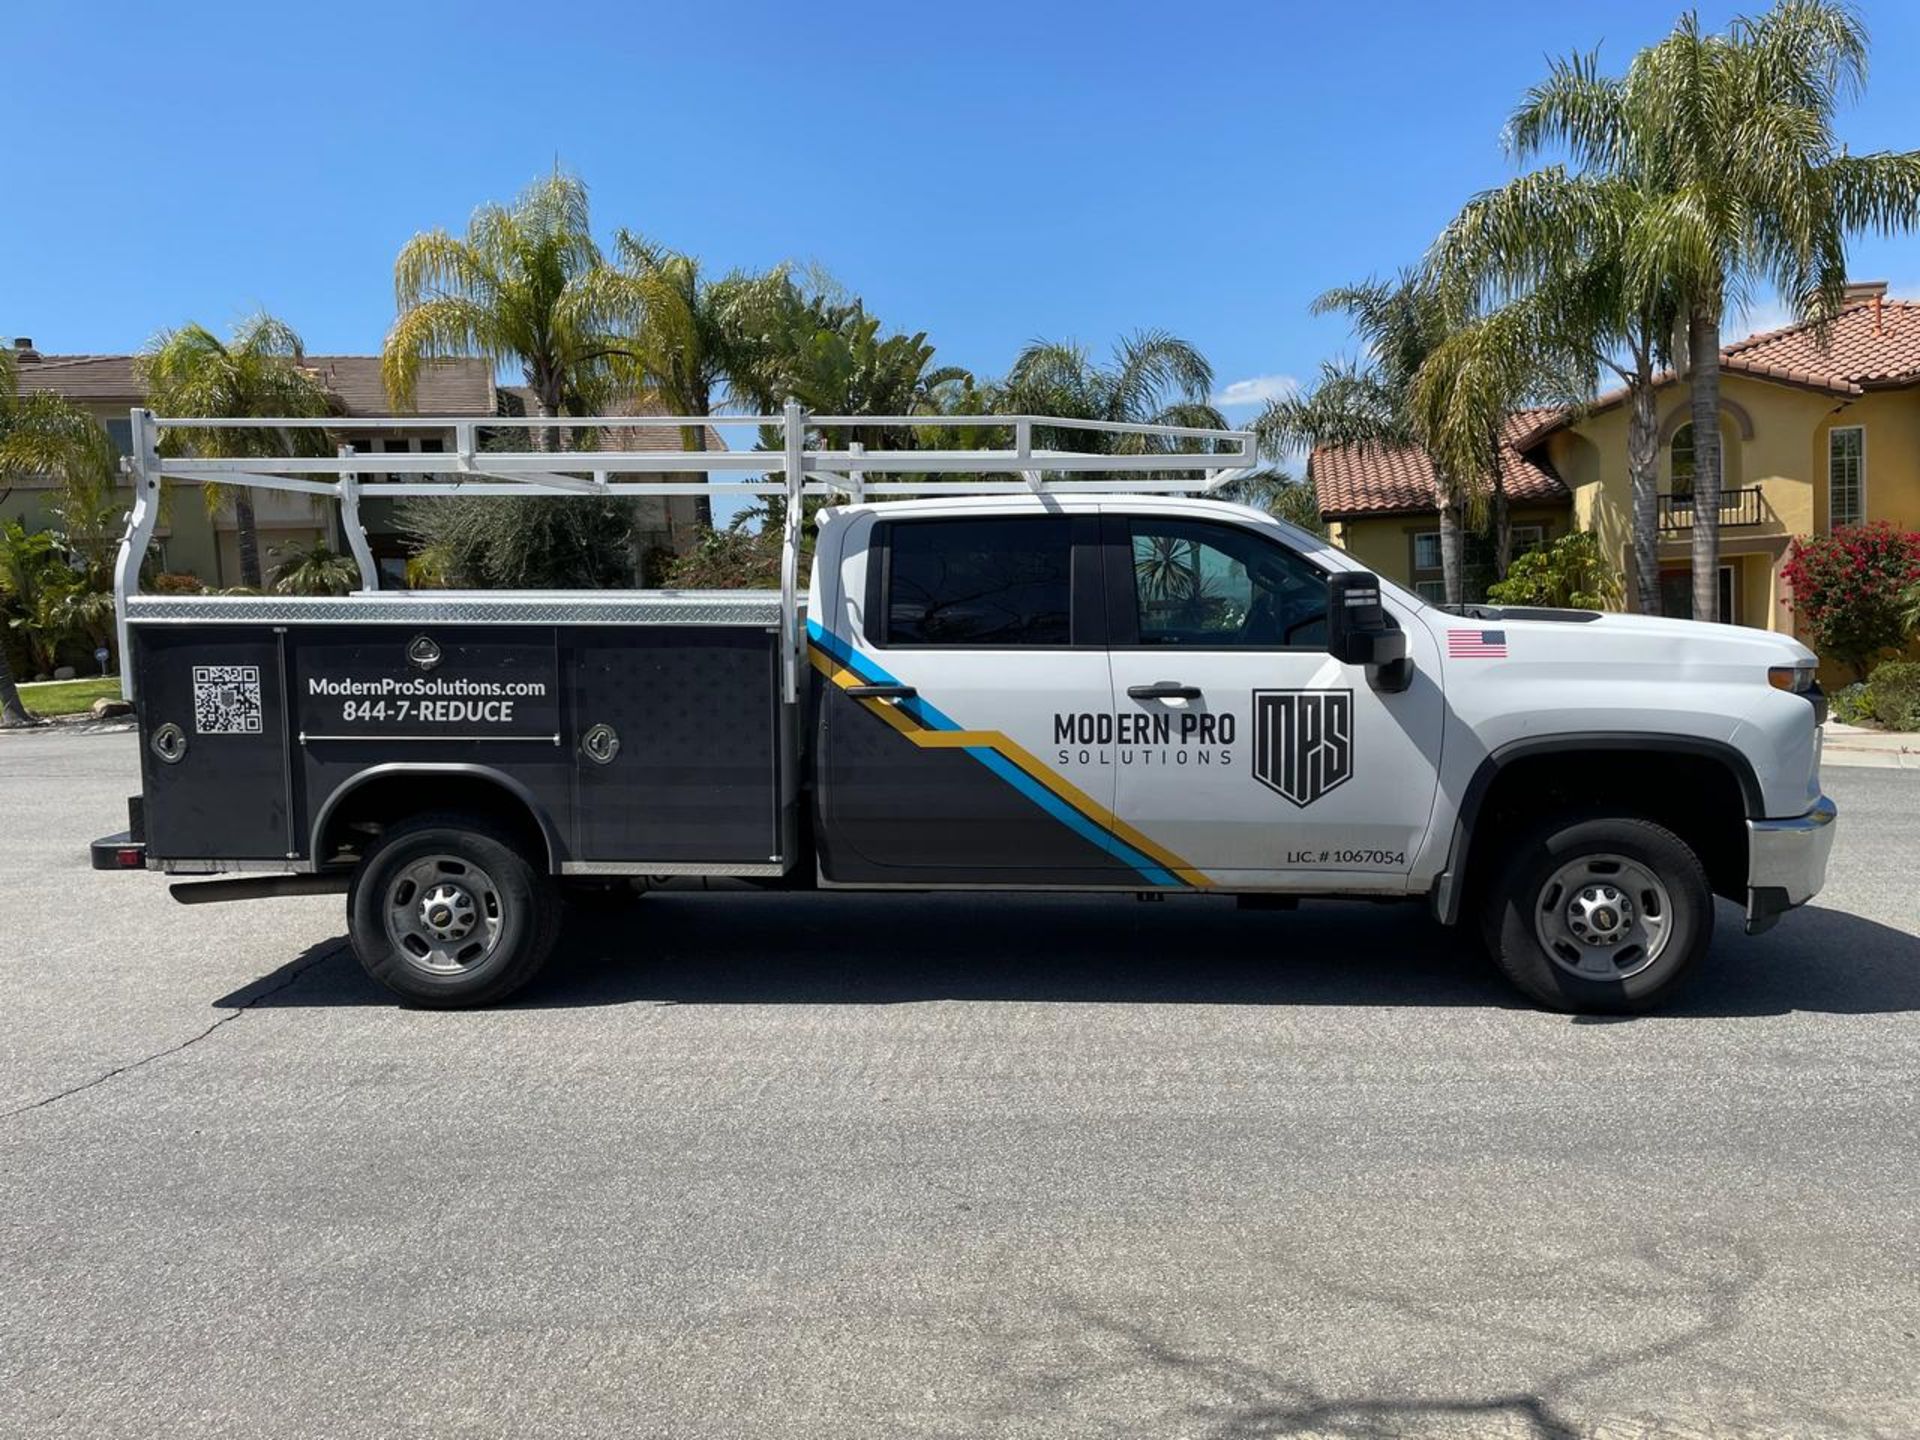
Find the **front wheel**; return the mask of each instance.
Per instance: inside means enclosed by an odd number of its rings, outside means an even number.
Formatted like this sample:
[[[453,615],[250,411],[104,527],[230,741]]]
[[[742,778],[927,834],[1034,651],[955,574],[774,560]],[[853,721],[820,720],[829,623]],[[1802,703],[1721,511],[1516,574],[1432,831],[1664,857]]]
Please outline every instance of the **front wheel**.
[[[1551,822],[1534,830],[1518,844],[1488,896],[1482,929],[1491,958],[1512,983],[1537,1001],[1562,1010],[1607,1013],[1647,1010],[1663,1002],[1710,945],[1714,920],[1713,899],[1700,858],[1676,834],[1647,820],[1609,818]]]
[[[355,953],[370,976],[413,1004],[443,1008],[471,1007],[500,1001],[532,980],[546,962],[556,940],[562,911],[552,884],[507,837],[480,820],[453,815],[427,815],[392,827],[359,865],[348,896],[350,932]]]

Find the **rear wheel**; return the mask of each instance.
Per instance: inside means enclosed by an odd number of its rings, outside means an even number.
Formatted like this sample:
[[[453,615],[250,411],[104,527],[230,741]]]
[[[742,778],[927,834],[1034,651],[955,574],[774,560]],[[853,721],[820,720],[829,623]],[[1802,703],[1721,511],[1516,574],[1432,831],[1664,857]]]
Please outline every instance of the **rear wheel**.
[[[368,974],[411,1003],[446,1008],[477,1006],[501,1000],[531,981],[545,963],[557,938],[561,908],[551,882],[507,837],[481,820],[453,815],[426,815],[391,828],[359,865],[348,897],[350,929],[354,950]]]
[[[1517,846],[1488,897],[1483,919],[1483,935],[1495,964],[1518,988],[1542,1003],[1562,1010],[1613,1013],[1651,1009],[1666,999],[1710,945],[1714,919],[1712,895],[1701,862],[1689,846],[1668,829],[1644,820],[1608,818],[1552,821],[1530,832]]]

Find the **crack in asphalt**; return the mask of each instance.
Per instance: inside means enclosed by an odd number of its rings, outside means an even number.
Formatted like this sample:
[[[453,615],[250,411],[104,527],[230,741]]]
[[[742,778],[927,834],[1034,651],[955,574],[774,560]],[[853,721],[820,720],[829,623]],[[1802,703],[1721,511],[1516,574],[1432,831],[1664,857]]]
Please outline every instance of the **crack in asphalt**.
[[[264,988],[189,1038],[109,1070],[95,1077],[42,1098],[0,1113],[0,1121],[9,1121],[25,1114],[48,1107],[194,1047],[262,1002],[288,989],[311,969],[343,952],[347,946],[343,941],[309,958],[306,963],[291,968],[278,982]]]

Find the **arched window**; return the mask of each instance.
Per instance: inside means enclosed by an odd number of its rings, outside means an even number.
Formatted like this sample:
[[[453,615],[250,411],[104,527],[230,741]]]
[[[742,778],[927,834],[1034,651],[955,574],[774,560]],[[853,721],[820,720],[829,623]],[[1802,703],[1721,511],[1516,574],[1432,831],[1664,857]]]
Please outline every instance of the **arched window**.
[[[1695,469],[1694,428],[1691,422],[1677,428],[1670,442],[1670,492],[1675,496],[1691,496]]]

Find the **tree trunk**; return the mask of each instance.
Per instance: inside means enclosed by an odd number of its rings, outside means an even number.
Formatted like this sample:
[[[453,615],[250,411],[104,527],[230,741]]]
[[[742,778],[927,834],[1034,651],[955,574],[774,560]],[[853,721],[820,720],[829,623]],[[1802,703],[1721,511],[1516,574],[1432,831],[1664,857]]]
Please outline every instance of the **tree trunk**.
[[[245,487],[235,486],[232,493],[236,522],[238,550],[242,585],[255,590],[264,589],[259,549],[259,541],[255,513],[250,493]]]
[[[712,499],[707,487],[708,476],[704,472],[690,476],[700,487],[694,492],[694,512],[696,535],[703,537],[714,529]],[[683,427],[681,432],[684,449],[705,452],[706,427]],[[710,396],[700,395],[690,413],[703,417],[710,414]]]
[[[1719,418],[1719,351],[1720,317],[1717,305],[1696,304],[1690,312],[1688,339],[1691,374],[1691,413],[1694,454],[1692,549],[1693,619],[1706,621],[1718,620],[1719,523],[1722,475]]]
[[[1658,556],[1657,457],[1657,401],[1652,382],[1651,361],[1636,357],[1636,372],[1631,388],[1628,430],[1628,455],[1631,503],[1631,546],[1637,609],[1643,615],[1661,614]]]
[[[1439,507],[1439,532],[1445,600],[1450,607],[1464,604],[1463,535],[1458,504],[1451,499],[1443,499]]]
[[[0,641],[0,729],[35,725],[43,723],[26,708],[18,692],[4,643]]]
[[[538,412],[537,418],[559,418],[562,410],[562,398],[559,383],[542,367],[529,367],[528,380]],[[564,450],[568,448],[566,431],[550,427],[537,427],[531,432],[532,448],[544,451]]]
[[[1512,530],[1510,506],[1503,482],[1496,469],[1492,481],[1492,514],[1495,542],[1495,580],[1500,581],[1507,579],[1512,558]]]

